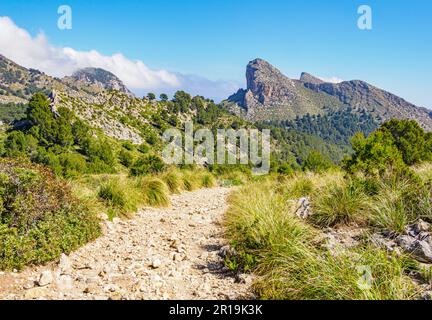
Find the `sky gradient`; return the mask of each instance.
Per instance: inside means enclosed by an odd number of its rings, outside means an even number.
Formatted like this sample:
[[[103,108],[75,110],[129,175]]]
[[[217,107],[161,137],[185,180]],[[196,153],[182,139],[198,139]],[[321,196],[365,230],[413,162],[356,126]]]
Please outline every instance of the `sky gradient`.
[[[201,90],[215,99],[220,99],[229,92],[245,84],[244,74],[246,64],[253,59],[259,57],[267,60],[291,78],[298,78],[301,72],[305,71],[324,78],[336,78],[345,80],[360,79],[396,94],[417,105],[432,108],[432,85],[430,80],[432,73],[432,1],[420,0],[377,0],[349,1],[331,0],[327,1],[237,0],[186,0],[180,1],[168,0],[104,1],[92,0],[84,1],[18,0],[10,1],[0,0],[0,17],[8,17],[16,27],[25,30],[34,38],[43,33],[48,44],[56,48],[70,47],[77,52],[87,52],[94,50],[106,57],[119,53],[131,61],[141,60],[150,70],[166,71],[179,79],[177,83],[164,82],[160,73],[152,74],[159,82],[149,89],[157,92],[170,87],[182,86],[193,91]],[[373,9],[373,29],[365,31],[357,28],[357,7],[365,3]],[[57,8],[65,3],[73,9],[73,30],[59,30],[57,26]],[[148,79],[145,67],[135,80]],[[144,85],[134,91],[142,94],[147,89]],[[4,49],[4,44],[0,44],[0,54]],[[112,65],[112,61],[105,61],[105,65]],[[85,63],[81,60],[77,65]]]

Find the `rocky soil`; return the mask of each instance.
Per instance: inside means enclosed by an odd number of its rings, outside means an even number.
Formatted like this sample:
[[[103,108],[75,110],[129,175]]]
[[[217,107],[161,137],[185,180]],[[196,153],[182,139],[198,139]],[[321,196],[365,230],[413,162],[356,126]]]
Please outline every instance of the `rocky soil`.
[[[0,299],[187,299],[227,299],[250,298],[249,287],[251,280],[250,276],[232,274],[223,264],[222,254],[227,250],[220,221],[227,207],[226,198],[229,193],[228,188],[213,188],[172,196],[172,208],[141,210],[134,219],[126,221],[116,219],[112,222],[103,221],[104,232],[103,236],[69,256],[63,255],[58,263],[42,267],[29,268],[21,272],[0,273]]]

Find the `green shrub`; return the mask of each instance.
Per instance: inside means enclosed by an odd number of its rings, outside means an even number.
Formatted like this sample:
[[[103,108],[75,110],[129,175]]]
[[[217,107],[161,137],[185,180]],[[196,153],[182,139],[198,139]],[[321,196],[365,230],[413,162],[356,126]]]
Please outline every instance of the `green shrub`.
[[[135,148],[134,144],[130,141],[126,140],[128,141],[124,141],[122,144],[123,148],[124,148],[129,151],[134,151],[135,149]]]
[[[66,177],[72,177],[87,172],[87,164],[85,159],[82,155],[75,153],[64,153],[59,156],[60,165],[62,166],[63,170],[63,175]]]
[[[135,161],[130,169],[130,171],[133,176],[138,176],[151,174],[158,173],[162,172],[165,168],[165,164],[161,158],[157,156],[153,155],[149,155],[141,157]]]
[[[119,157],[119,162],[124,166],[128,168],[133,164],[134,158],[133,153],[127,150],[123,149],[119,152],[118,159]]]
[[[302,169],[306,171],[318,172],[322,172],[329,169],[330,168],[334,165],[330,159],[324,156],[318,151],[311,151],[308,155],[304,161],[302,165]]]
[[[62,252],[68,254],[82,245],[96,238],[100,233],[99,222],[94,212],[73,197],[67,185],[55,178],[52,172],[41,166],[9,159],[0,159],[0,268],[9,270],[15,268],[20,269],[26,265],[37,264],[42,264],[58,258]]]
[[[150,148],[148,144],[144,143],[140,145],[139,145],[137,149],[140,152],[144,154],[148,153],[150,150]]]

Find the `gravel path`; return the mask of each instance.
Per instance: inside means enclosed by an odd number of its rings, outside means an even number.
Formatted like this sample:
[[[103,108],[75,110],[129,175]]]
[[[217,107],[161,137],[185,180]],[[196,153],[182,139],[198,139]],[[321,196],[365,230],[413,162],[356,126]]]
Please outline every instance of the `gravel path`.
[[[94,242],[87,245],[67,257],[63,255],[59,263],[55,263],[43,267],[29,268],[19,273],[0,273],[0,299],[174,299],[228,299],[249,298],[249,287],[251,280],[249,276],[232,274],[223,266],[220,254],[224,252],[226,242],[223,238],[220,222],[227,207],[226,198],[230,191],[226,187],[200,190],[173,196],[171,208],[141,210],[134,219],[126,221],[116,219],[112,222],[103,221],[104,235]]]

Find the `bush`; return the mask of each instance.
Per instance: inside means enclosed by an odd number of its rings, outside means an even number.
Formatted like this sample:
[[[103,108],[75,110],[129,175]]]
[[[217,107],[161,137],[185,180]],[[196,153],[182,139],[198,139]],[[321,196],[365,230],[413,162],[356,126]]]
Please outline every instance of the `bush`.
[[[130,169],[131,174],[134,176],[148,175],[149,174],[158,173],[162,172],[165,168],[165,164],[161,158],[157,156],[153,155],[149,155],[141,157],[135,161]]]
[[[134,158],[133,154],[130,151],[123,149],[119,152],[118,159],[119,157],[119,162],[124,166],[128,168],[133,164]]]
[[[303,162],[302,169],[306,171],[318,172],[322,172],[332,167],[333,165],[332,161],[328,158],[324,156],[318,151],[311,151]]]
[[[66,177],[73,177],[83,173],[87,173],[87,164],[85,159],[82,155],[75,153],[64,153],[59,156],[59,160],[61,165],[63,169],[63,175]]]
[[[9,270],[15,268],[20,269],[26,265],[41,264],[57,259],[63,252],[67,254],[100,235],[100,229],[99,222],[95,214],[71,195],[70,189],[62,182],[56,179],[52,172],[41,166],[9,159],[0,159],[0,268]]]
[[[413,120],[402,120],[392,119],[384,124],[367,138],[361,134],[357,134],[352,140],[352,144],[354,151],[353,156],[345,161],[345,166],[350,172],[361,171],[368,173],[380,174],[389,167],[398,169],[432,159],[432,133],[427,133]]]

